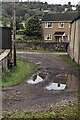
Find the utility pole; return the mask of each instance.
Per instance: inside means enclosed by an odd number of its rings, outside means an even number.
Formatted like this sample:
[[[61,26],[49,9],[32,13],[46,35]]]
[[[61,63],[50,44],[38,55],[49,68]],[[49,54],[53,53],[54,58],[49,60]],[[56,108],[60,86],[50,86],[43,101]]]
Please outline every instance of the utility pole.
[[[13,49],[14,53],[13,52],[14,55],[14,66],[17,66],[16,59],[16,18],[15,5],[15,0],[14,0],[13,5],[13,43],[14,51]]]

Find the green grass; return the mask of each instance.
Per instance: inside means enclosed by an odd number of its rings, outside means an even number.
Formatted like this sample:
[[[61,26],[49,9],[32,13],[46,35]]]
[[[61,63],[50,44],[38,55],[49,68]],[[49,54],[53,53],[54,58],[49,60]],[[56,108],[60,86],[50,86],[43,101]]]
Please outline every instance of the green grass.
[[[35,65],[29,62],[28,62],[21,60],[17,60],[17,67],[15,67],[11,69],[3,75],[2,80],[2,86],[11,86],[16,85],[20,83],[26,78],[30,76],[34,71],[35,69]]]
[[[57,55],[60,59],[61,57],[61,60],[73,69],[78,72],[80,72],[80,66],[78,66],[76,62],[73,60],[67,55]]]
[[[55,49],[51,51],[52,50],[33,50],[21,49],[17,49],[17,51],[18,51],[22,52],[20,51],[25,52],[40,52],[45,53],[45,52],[49,53],[54,52],[60,52],[62,51],[55,50]]]
[[[39,112],[41,113],[38,112],[34,113],[28,112],[30,113],[22,112],[18,112],[20,113],[16,112],[7,114],[4,115],[3,120],[6,120],[11,119],[9,120],[14,119],[16,119],[14,120],[22,118],[24,120],[24,119],[27,120],[27,119],[34,120],[45,120],[43,119],[47,120],[45,119],[54,120],[78,120],[78,116],[79,118],[78,113],[78,104],[74,103],[73,105],[68,105],[70,106],[59,108],[61,109],[56,109],[55,111],[47,112],[43,113],[45,112]]]

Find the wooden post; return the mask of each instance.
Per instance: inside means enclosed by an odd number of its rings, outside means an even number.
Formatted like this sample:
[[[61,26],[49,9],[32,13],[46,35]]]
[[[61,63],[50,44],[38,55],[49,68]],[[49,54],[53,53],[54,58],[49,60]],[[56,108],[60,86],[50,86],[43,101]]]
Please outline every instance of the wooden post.
[[[16,18],[15,5],[15,0],[14,0],[13,5],[13,40],[14,52],[14,66],[17,66],[16,59]]]

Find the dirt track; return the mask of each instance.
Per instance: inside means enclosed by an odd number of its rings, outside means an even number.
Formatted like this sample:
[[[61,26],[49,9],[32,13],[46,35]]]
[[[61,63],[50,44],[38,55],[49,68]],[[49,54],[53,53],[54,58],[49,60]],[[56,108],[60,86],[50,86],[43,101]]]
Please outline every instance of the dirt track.
[[[44,111],[54,110],[54,108],[55,108],[66,105],[72,102],[77,99],[74,96],[74,90],[68,91],[70,90],[53,91],[55,90],[48,91],[45,87],[51,82],[54,80],[55,76],[61,73],[68,73],[76,75],[76,73],[62,62],[61,63],[60,58],[56,58],[55,55],[47,53],[48,54],[42,53],[43,54],[35,53],[18,53],[17,56],[22,58],[31,62],[37,63],[38,64],[46,70],[48,74],[48,77],[42,82],[35,85],[33,85],[27,84],[26,80],[22,83],[19,85],[11,87],[3,88],[3,113],[7,112],[20,111],[33,112],[42,111],[46,112]]]

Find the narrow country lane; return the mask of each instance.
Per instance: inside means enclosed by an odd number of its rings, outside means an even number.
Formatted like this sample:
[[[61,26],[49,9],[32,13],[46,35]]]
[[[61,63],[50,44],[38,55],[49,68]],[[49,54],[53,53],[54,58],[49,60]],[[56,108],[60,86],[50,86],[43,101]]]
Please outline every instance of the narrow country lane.
[[[24,80],[24,82],[16,86],[11,87],[7,87],[3,88],[3,115],[6,112],[22,111],[29,112],[46,111],[53,110],[58,107],[67,105],[72,102],[76,100],[77,99],[74,95],[74,94],[76,91],[74,89],[70,90],[69,89],[59,90],[47,90],[46,87],[47,86],[55,80],[56,76],[60,75],[61,74],[71,74],[77,76],[76,72],[70,68],[62,62],[61,63],[60,58],[56,57],[56,55],[52,53],[31,53],[27,52],[23,53],[24,52],[18,52],[17,55],[18,58],[21,58],[27,60],[36,64],[37,64],[37,68],[36,73],[37,71],[37,70],[41,68],[45,70],[47,73],[47,75],[45,79],[41,82],[37,84],[32,85],[27,83],[27,80]]]

